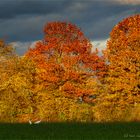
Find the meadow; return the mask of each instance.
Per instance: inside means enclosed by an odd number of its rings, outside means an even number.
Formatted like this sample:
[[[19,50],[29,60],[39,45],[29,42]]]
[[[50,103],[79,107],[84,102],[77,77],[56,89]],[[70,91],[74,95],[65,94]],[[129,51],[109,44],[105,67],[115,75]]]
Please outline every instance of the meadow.
[[[0,124],[0,139],[3,140],[133,140],[137,139],[136,140],[140,139],[140,123],[135,122],[131,122],[127,123],[120,122],[118,123],[45,123],[35,124],[31,125],[26,123],[26,124]]]

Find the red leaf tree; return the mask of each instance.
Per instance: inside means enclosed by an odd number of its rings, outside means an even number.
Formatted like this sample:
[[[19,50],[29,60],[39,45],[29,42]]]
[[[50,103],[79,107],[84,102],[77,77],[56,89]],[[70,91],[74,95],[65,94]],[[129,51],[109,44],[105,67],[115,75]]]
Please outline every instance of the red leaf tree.
[[[70,23],[62,22],[51,22],[46,25],[44,29],[44,33],[45,33],[44,39],[36,44],[35,48],[29,50],[26,54],[29,58],[34,59],[34,60],[38,66],[41,72],[39,74],[39,79],[41,79],[43,83],[46,88],[51,90],[54,89],[58,89],[62,91],[66,96],[74,98],[79,96],[83,98],[83,100],[87,100],[84,98],[90,95],[90,94],[94,94],[93,89],[95,90],[95,87],[93,87],[89,86],[88,81],[92,79],[94,84],[95,78],[103,76],[104,74],[105,67],[104,58],[98,56],[98,51],[94,52],[91,51],[92,47],[92,45],[88,39],[87,39],[79,28],[74,25]]]

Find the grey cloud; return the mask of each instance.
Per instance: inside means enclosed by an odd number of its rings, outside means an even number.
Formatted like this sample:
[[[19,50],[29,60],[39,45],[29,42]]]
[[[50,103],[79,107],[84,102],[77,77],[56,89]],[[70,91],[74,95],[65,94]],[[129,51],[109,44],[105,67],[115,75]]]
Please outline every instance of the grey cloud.
[[[111,1],[113,0],[109,0],[107,1],[111,2],[115,4],[126,5],[140,5],[140,0],[115,0]]]
[[[34,48],[37,41],[33,41],[31,42],[13,42],[9,43],[15,50],[15,52],[19,55],[24,55],[27,51],[29,48]]]
[[[115,25],[124,18],[135,13],[140,13],[139,5],[135,5],[121,4],[117,3],[115,4],[109,0],[68,0],[13,0],[2,0],[0,3],[0,38],[6,37],[6,40],[11,41],[29,41],[41,39],[43,38],[43,28],[45,23],[52,21],[69,21],[75,24],[82,29],[85,34],[90,40],[98,39],[104,39],[108,38],[109,34],[113,27]]]
[[[32,16],[31,17],[21,18],[17,18],[6,20],[0,23],[1,32],[0,33],[1,38],[5,37],[10,41],[20,41],[37,40],[43,38],[43,28],[46,22],[51,21],[53,21],[55,19],[59,19],[62,17],[58,14],[50,14],[48,15]]]
[[[66,1],[63,0],[59,1],[39,0],[3,0],[3,2],[0,2],[0,19],[11,18],[13,18],[17,16],[24,15],[34,15],[47,14],[51,13],[62,12],[66,6]]]
[[[91,2],[88,6],[88,10],[82,11],[81,14],[78,13],[79,16],[72,16],[72,18],[71,18],[74,23],[77,23],[77,25],[81,25],[80,26],[85,33],[87,37],[93,40],[96,39],[104,39],[108,38],[109,34],[109,33],[116,24],[122,20],[122,19],[127,17],[128,16],[132,15],[136,13],[140,13],[140,11],[139,6],[133,6],[123,5],[123,6],[107,4],[105,6],[103,3],[101,4],[98,3],[97,5],[92,3]]]
[[[133,14],[136,11],[133,9],[129,10],[128,10],[121,12],[116,13],[118,14],[111,15],[104,18],[98,19],[98,21],[94,21],[90,22],[89,26],[92,28],[87,28],[87,32],[89,37],[93,36],[92,37],[92,39],[102,39],[109,38],[109,34],[114,26],[124,19],[125,18]]]
[[[88,11],[89,6],[90,7],[93,8],[92,10],[99,8],[100,9],[105,7],[107,5],[109,9],[110,4],[111,5],[111,7],[114,2],[109,0],[72,0],[35,0],[2,0],[2,2],[0,2],[0,19],[11,18],[12,18],[23,15],[41,15],[53,13],[59,13],[64,14],[64,11],[72,12],[76,12],[81,11],[82,13],[82,10]],[[119,4],[118,0],[114,0],[117,1]]]

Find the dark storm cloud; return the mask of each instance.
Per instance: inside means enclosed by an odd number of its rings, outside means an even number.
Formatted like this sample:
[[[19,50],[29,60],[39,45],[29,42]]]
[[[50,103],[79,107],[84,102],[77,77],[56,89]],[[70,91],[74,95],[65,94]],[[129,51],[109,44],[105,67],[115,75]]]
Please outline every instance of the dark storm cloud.
[[[138,13],[140,13],[140,9],[139,6],[123,5],[112,5],[108,4],[110,5],[102,5],[95,7],[99,10],[97,12],[95,9],[95,11],[90,8],[89,7],[88,11],[83,18],[83,20],[81,20],[80,25],[82,25],[84,30],[86,31],[87,36],[91,37],[92,39],[96,39],[100,38],[101,39],[108,38],[109,36],[109,32],[111,32],[112,28],[119,22],[125,18],[131,15]],[[87,21],[86,23],[83,21]]]
[[[61,0],[61,4],[59,1],[41,0],[1,0],[4,2],[0,2],[0,19],[11,18],[13,18],[17,16],[24,15],[35,15],[46,14],[58,12],[58,11],[61,12],[64,10],[66,3],[66,1],[62,0]]]
[[[135,13],[140,13],[140,9],[138,3],[134,0],[124,0],[122,3],[121,0],[65,0],[1,0],[0,3],[0,38],[5,38],[9,41],[29,41],[41,39],[43,36],[42,28],[43,29],[45,23],[51,21],[69,21],[75,24],[82,29],[86,36],[92,40],[106,39],[109,35],[109,33],[113,27],[115,25],[121,20],[126,17]],[[132,2],[135,1],[135,3]]]
[[[101,39],[108,38],[109,33],[116,24],[124,18],[125,18],[136,13],[140,13],[140,9],[138,5],[123,5],[111,3],[108,2],[104,3],[104,1],[96,2],[98,1],[92,2],[94,1],[87,1],[88,5],[86,9],[78,12],[76,13],[78,13],[76,17],[72,16],[71,20],[78,25],[81,26],[84,31],[89,38],[94,39]]]

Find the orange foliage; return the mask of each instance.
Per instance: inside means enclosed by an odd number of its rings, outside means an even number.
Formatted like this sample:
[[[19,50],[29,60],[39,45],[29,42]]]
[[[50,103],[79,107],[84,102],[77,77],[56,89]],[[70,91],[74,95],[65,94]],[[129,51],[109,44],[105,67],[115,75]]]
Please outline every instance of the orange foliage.
[[[110,63],[109,68],[109,79],[111,84],[109,88],[113,92],[120,92],[120,95],[124,97],[128,102],[134,104],[135,102],[139,102],[139,100],[135,98],[139,98],[140,84],[140,80],[139,82],[140,76],[139,72],[140,68],[140,15],[136,15],[131,17],[127,18],[114,27],[113,31],[111,33],[110,39],[108,42],[108,46],[107,50],[108,52],[107,56]]]
[[[98,50],[91,52],[92,46],[89,40],[85,37],[83,33],[77,26],[70,23],[62,22],[51,22],[45,25],[44,31],[45,35],[43,40],[36,43],[35,48],[29,49],[24,57],[18,57],[14,52],[11,46],[7,45],[2,41],[0,41],[0,117],[0,121],[5,122],[27,122],[30,120],[34,122],[40,119],[43,121],[59,122],[60,121],[94,121],[113,121],[132,120],[139,121],[140,89],[140,15],[134,15],[134,16],[126,18],[115,26],[110,34],[110,38],[107,43],[107,47],[104,57],[98,56]]]
[[[92,93],[93,92],[89,89],[84,90],[80,89],[80,85],[86,83],[84,82],[95,75],[102,76],[104,75],[105,65],[104,60],[105,59],[98,56],[98,52],[93,52],[92,54],[91,50],[92,46],[90,42],[79,29],[74,25],[70,23],[62,22],[53,22],[49,23],[45,26],[44,31],[45,35],[44,40],[37,43],[35,48],[34,49],[30,49],[26,54],[26,56],[34,60],[41,71],[38,76],[42,81],[46,87],[51,89],[51,90],[55,89],[59,89],[63,90],[66,94],[68,93],[71,97],[80,96],[84,96]]]
[[[110,108],[114,107],[114,111],[117,110],[124,111],[129,107],[133,107],[134,105],[135,104],[140,102],[140,50],[140,15],[134,15],[134,16],[126,18],[115,26],[110,34],[110,39],[108,40],[107,47],[105,54],[107,58],[108,64],[108,71],[106,76],[104,79],[104,93],[102,96],[103,99],[100,101],[110,105]]]

